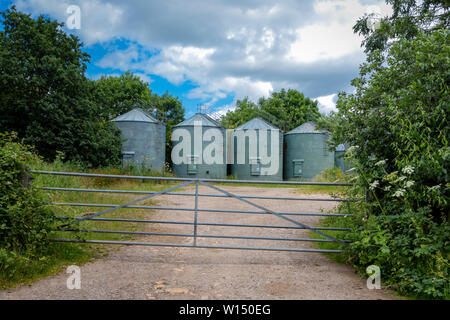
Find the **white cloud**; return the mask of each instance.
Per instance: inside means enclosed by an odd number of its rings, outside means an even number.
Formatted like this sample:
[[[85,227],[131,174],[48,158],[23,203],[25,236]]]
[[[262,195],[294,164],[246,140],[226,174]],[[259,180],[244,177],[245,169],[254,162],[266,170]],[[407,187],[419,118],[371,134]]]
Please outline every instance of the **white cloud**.
[[[204,76],[207,71],[213,64],[210,60],[210,56],[214,53],[215,49],[211,48],[206,49],[189,46],[190,47],[172,46],[162,50],[160,54],[151,58],[146,62],[142,64],[142,68],[151,73],[158,75],[167,79],[174,84],[180,84],[188,79],[195,81]]]
[[[139,72],[135,72],[134,75],[135,75],[141,79],[143,81],[149,84],[153,81],[148,74],[143,73]]]
[[[318,22],[300,28],[296,30],[297,38],[290,48],[287,58],[300,62],[308,63],[322,60],[338,58],[360,50],[360,46],[362,37],[352,32],[352,28],[358,18],[362,16],[366,13],[376,12],[388,14],[390,8],[386,5],[363,5],[357,0],[328,0],[324,1],[316,1],[314,8],[319,17]]]
[[[145,55],[136,46],[132,46],[125,50],[117,50],[109,54],[99,61],[98,66],[105,68],[115,68],[123,71],[132,70],[137,70],[141,74],[154,74],[165,78],[175,84],[180,84],[188,79],[196,83],[199,87],[193,89],[187,94],[188,98],[198,98],[212,102],[225,98],[230,93],[234,93],[239,97],[243,97],[247,96],[251,99],[256,100],[260,97],[268,97],[273,90],[273,85],[267,81],[255,81],[248,77],[235,77],[231,76],[221,77],[220,75],[208,74],[213,67],[214,62],[209,60],[216,50],[209,48],[209,49],[190,47],[185,48],[178,46],[170,47],[161,51],[159,55],[153,56],[146,61],[141,61],[137,58]]]
[[[230,95],[240,100],[246,96],[253,100],[282,88],[294,88],[323,102],[323,110],[330,110],[335,92],[348,89],[350,79],[356,76],[358,67],[363,58],[359,37],[353,33],[352,27],[358,18],[368,11],[385,13],[389,11],[383,0],[373,0],[369,5],[361,0],[321,0],[309,1],[287,0],[274,2],[267,0],[240,2],[225,0],[206,1],[200,0],[143,1],[139,0],[16,0],[18,9],[35,14],[43,13],[64,22],[67,18],[66,8],[72,3],[81,7],[81,30],[73,31],[87,45],[104,44],[106,48],[120,38],[128,44],[128,48],[120,50],[115,48],[95,64],[103,68],[111,68],[114,72],[132,70],[145,81],[151,81],[152,75],[157,75],[176,85],[189,81],[197,86],[186,94],[188,98],[199,98],[205,103],[212,104]]]
[[[132,65],[139,62],[139,50],[137,46],[133,45],[124,50],[117,50],[105,56],[99,61],[95,64],[103,68],[112,68],[121,70],[125,71],[129,70]]]
[[[319,110],[321,113],[326,114],[330,113],[332,111],[337,111],[336,106],[337,94],[332,94],[330,95],[318,97],[313,100],[317,100],[319,104],[318,103]]]
[[[226,113],[230,111],[234,111],[236,108],[237,107],[233,104],[230,104],[226,105],[216,109],[214,112],[209,113],[209,117],[210,116],[214,119],[218,120],[219,119],[223,116],[227,114]]]
[[[125,36],[125,33],[121,31],[123,27],[124,19],[123,21],[124,9],[120,6],[109,2],[98,0],[82,0],[78,1],[66,0],[17,0],[15,3],[18,10],[30,11],[34,13],[41,13],[48,14],[59,21],[65,23],[69,16],[66,11],[70,5],[77,5],[80,7],[81,19],[81,28],[78,30],[73,30],[73,32],[80,36],[85,44],[90,45],[98,42],[103,43],[112,40],[113,38]]]

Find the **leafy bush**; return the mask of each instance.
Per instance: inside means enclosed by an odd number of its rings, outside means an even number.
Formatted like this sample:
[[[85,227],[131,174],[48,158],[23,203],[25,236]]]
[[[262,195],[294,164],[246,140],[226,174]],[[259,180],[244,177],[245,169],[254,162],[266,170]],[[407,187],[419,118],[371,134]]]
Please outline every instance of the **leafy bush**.
[[[353,263],[359,266],[365,266],[374,264],[382,267],[383,276],[387,283],[403,293],[430,298],[448,298],[450,294],[449,289],[449,269],[448,256],[443,257],[443,250],[450,245],[449,240],[450,226],[437,224],[424,208],[416,212],[409,210],[399,215],[377,216],[371,216],[364,220],[359,221],[359,226],[352,238],[354,241],[351,245]]]
[[[27,147],[13,141],[15,135],[0,134],[0,247],[4,249],[12,251],[25,252],[32,255],[42,252],[48,245],[48,235],[53,230],[54,224],[54,213],[50,208],[43,204],[44,198],[40,191],[31,185],[25,186],[27,177],[30,173],[27,164],[37,160]]]
[[[334,145],[347,142],[352,146],[347,150],[346,157],[355,167],[353,180],[356,184],[349,196],[367,199],[364,203],[342,204],[340,210],[355,214],[356,218],[341,219],[342,223],[353,230],[344,236],[353,241],[347,251],[349,259],[363,273],[368,265],[375,264],[380,266],[384,282],[397,288],[405,294],[429,298],[449,298],[450,277],[449,270],[450,239],[449,212],[450,132],[448,124],[450,97],[448,90],[450,75],[450,30],[437,30],[429,33],[419,33],[416,38],[399,40],[393,43],[385,53],[375,50],[361,68],[360,77],[352,81],[357,93],[349,95],[341,94],[338,103],[338,112],[333,130]]]
[[[448,259],[450,244],[450,226],[446,224],[440,224],[434,221],[426,208],[416,211],[408,210],[401,214],[379,215],[373,215],[369,214],[372,203],[360,202],[351,203],[347,202],[339,205],[339,213],[351,214],[355,217],[327,217],[320,225],[327,226],[348,228],[352,231],[332,235],[353,242],[348,246],[334,244],[333,247],[321,245],[324,249],[339,248],[345,251],[344,255],[337,257],[339,261],[351,263],[358,270],[362,276],[367,276],[366,269],[368,265],[378,265],[381,269],[381,279],[384,285],[397,290],[404,295],[423,298],[450,299],[450,265]],[[361,194],[355,188],[352,189],[353,195]]]

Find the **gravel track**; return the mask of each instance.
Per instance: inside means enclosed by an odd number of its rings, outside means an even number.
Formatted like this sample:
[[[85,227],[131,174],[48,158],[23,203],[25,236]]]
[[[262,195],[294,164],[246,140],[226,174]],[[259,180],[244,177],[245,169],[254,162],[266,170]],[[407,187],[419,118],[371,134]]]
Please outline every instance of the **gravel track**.
[[[38,281],[31,285],[0,291],[0,299],[205,299],[397,299],[392,292],[385,290],[368,290],[365,281],[349,266],[337,263],[319,253],[213,249],[134,246],[125,246],[114,250],[106,257],[81,265],[81,290],[68,290],[65,283],[69,275],[63,272]],[[217,234],[295,238],[310,237],[307,230],[198,226],[198,234]],[[200,212],[198,216],[198,222],[240,223],[251,224],[293,225],[276,216],[270,215]],[[321,208],[327,210],[335,206],[336,202],[269,200],[250,200],[275,211],[318,212]],[[243,246],[266,246],[311,248],[311,242],[287,241],[245,240],[199,238],[197,244]],[[199,208],[204,209],[210,208],[257,211],[257,209],[236,199],[199,197]],[[230,192],[242,195],[297,196],[292,188],[266,188],[226,186],[222,188]],[[148,219],[193,221],[193,212],[161,211],[148,212]],[[163,195],[158,198],[161,206],[194,207],[193,197]],[[192,233],[193,226],[147,224],[144,230],[154,232]],[[168,242],[188,244],[193,239],[181,237],[139,236],[136,241]],[[294,217],[294,219],[309,226],[317,224],[319,217]],[[201,185],[200,193],[218,193]],[[328,198],[327,194],[315,194],[310,197]],[[194,192],[194,187],[186,187],[184,192]]]

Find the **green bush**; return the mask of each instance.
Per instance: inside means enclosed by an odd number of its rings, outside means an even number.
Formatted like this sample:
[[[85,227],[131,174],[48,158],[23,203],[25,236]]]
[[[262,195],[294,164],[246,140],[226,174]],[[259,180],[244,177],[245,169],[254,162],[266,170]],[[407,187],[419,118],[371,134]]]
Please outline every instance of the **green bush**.
[[[30,173],[27,164],[36,160],[36,156],[26,147],[21,144],[14,141],[15,135],[0,134],[0,248],[12,251],[25,252],[31,255],[38,254],[43,251],[48,245],[48,240],[49,233],[53,230],[55,221],[53,211],[47,206],[43,204],[44,198],[41,192],[30,184],[26,186],[28,177]]]
[[[378,265],[381,270],[381,279],[384,285],[397,290],[402,294],[408,296],[431,299],[450,299],[450,265],[448,260],[450,244],[450,226],[446,224],[441,224],[434,221],[429,209],[425,208],[415,211],[407,209],[402,214],[378,215],[369,214],[372,203],[361,202],[345,203],[339,206],[339,213],[351,214],[355,217],[328,217],[320,224],[326,226],[350,228],[351,231],[332,235],[353,242],[347,246],[334,244],[333,247],[321,245],[325,249],[335,248],[344,249],[344,255],[338,257],[340,262],[347,262],[351,264],[359,271],[362,276],[367,276],[366,269],[369,265]]]
[[[341,204],[340,210],[355,214],[355,218],[341,219],[341,223],[353,230],[344,236],[353,241],[347,250],[349,260],[363,273],[368,265],[375,264],[381,268],[383,282],[394,286],[404,294],[428,298],[449,298],[450,277],[449,270],[450,239],[449,212],[450,133],[448,123],[450,100],[448,89],[450,74],[450,30],[438,30],[427,33],[420,33],[415,39],[399,40],[392,44],[387,52],[375,51],[368,57],[368,61],[361,68],[361,76],[353,81],[356,92],[350,95],[341,94],[337,104],[339,111],[333,131],[334,144],[348,142],[351,146],[346,153],[346,158],[355,166],[353,180],[357,185],[349,191],[351,197],[365,198],[366,202]]]

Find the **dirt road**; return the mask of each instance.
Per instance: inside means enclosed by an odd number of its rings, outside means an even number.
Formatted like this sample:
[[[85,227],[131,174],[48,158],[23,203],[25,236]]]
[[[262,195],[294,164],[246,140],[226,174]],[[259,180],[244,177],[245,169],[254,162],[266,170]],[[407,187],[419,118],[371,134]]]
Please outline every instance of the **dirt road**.
[[[69,274],[63,273],[49,277],[27,286],[1,291],[0,299],[396,299],[393,294],[384,290],[369,290],[366,286],[366,280],[359,277],[351,267],[339,264],[318,253],[186,248],[128,246],[112,252],[108,257],[96,260],[81,266],[81,289],[68,290],[66,284]],[[304,238],[309,236],[306,230],[203,226],[198,226],[198,234],[225,234],[291,238]],[[277,217],[270,215],[202,212],[198,217],[199,222],[241,223],[250,224],[293,225]],[[299,212],[318,212],[321,208],[330,209],[337,203],[329,202],[262,200],[251,200],[272,210]],[[243,240],[200,238],[197,243],[240,246],[312,247],[310,242],[288,241]],[[201,209],[213,208],[256,211],[257,209],[235,199],[201,197],[199,203]],[[222,187],[230,192],[245,195],[296,196],[291,188],[229,187]],[[149,213],[148,219],[193,221],[193,213],[180,211],[160,211]],[[148,224],[146,231],[174,233],[192,233],[193,225],[166,225]],[[160,196],[160,206],[193,207],[194,197],[170,196]],[[135,240],[141,241],[191,243],[192,238],[143,236]],[[318,217],[294,217],[300,222],[310,225],[318,223]],[[200,192],[218,193],[213,190],[200,187]],[[329,197],[317,194],[313,197]],[[189,187],[186,192],[194,191]]]

